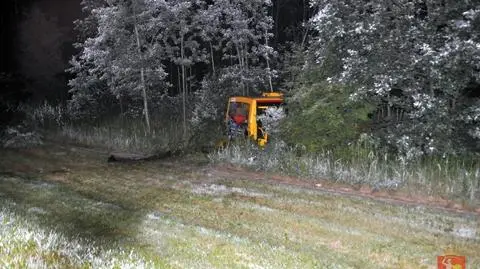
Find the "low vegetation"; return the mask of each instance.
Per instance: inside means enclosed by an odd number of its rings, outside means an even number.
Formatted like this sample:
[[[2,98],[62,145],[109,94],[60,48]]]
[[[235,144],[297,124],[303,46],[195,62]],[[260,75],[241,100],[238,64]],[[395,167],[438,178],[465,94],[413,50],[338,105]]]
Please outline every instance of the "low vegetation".
[[[1,266],[25,268],[33,267],[120,268],[391,268],[431,268],[435,266],[437,256],[449,250],[467,256],[468,268],[479,267],[479,224],[476,213],[458,213],[421,206],[411,206],[331,193],[320,188],[310,189],[281,184],[272,184],[276,177],[267,172],[254,173],[215,165],[205,165],[206,160],[199,156],[187,156],[182,160],[173,160],[126,164],[106,163],[107,152],[74,146],[48,145],[20,150],[5,150],[0,158],[0,198],[2,206],[0,231],[2,248],[0,259]]]
[[[47,230],[37,225],[33,220],[28,221],[7,209],[4,204],[4,208],[0,212],[0,233],[1,237],[0,244],[0,263],[2,268],[151,268],[154,264],[141,258],[133,251],[128,251],[115,248],[106,249],[105,247],[93,247],[90,242],[80,239],[74,239],[66,237],[59,232],[54,230]],[[40,208],[31,208],[30,212],[36,212],[36,214],[44,214],[47,212]]]
[[[119,117],[103,117],[98,119],[88,120],[83,119],[81,120],[75,119],[67,108],[61,105],[53,106],[47,103],[40,106],[33,106],[23,105],[16,109],[26,115],[25,120],[17,128],[34,130],[38,137],[42,135],[46,140],[68,143],[74,143],[116,151],[122,151],[135,153],[152,154],[169,151],[177,151],[184,150],[188,144],[188,139],[192,134],[187,134],[184,138],[179,119],[173,117],[167,120],[154,117],[151,126],[151,130],[147,131],[145,124],[142,120],[134,117],[123,116]],[[17,131],[17,137],[25,136],[22,131]],[[16,139],[18,146],[22,147],[21,139]],[[26,142],[22,144],[27,147],[30,143]]]
[[[342,151],[325,151],[315,154],[306,152],[301,148],[288,146],[283,142],[269,145],[263,150],[249,143],[240,143],[212,153],[209,156],[212,161],[218,163],[226,162],[251,168],[260,171],[274,172],[306,178],[313,180],[327,180],[346,184],[352,186],[368,186],[377,191],[395,191],[402,192],[408,195],[438,197],[457,201],[473,207],[480,205],[480,164],[475,157],[465,157],[425,158],[421,161],[414,161],[398,156],[385,153],[381,154],[370,148],[358,144],[343,148]]]

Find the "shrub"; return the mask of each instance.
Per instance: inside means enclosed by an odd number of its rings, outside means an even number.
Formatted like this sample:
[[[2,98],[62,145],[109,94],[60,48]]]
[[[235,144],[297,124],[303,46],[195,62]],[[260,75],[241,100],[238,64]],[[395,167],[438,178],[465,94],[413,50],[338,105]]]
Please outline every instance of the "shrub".
[[[372,109],[368,104],[351,102],[348,97],[350,93],[349,88],[338,85],[330,85],[322,83],[313,83],[315,84],[303,86],[291,98],[287,99],[289,110],[289,116],[284,124],[282,133],[287,143],[292,145],[299,144],[303,145],[311,152],[319,152],[325,149],[335,149],[343,147],[356,142],[363,130],[363,126],[369,121],[368,116]]]
[[[1,138],[2,146],[6,148],[23,148],[31,146],[40,145],[42,144],[42,138],[40,134],[36,131],[28,130],[25,125],[19,125],[14,127],[7,127],[3,134]]]

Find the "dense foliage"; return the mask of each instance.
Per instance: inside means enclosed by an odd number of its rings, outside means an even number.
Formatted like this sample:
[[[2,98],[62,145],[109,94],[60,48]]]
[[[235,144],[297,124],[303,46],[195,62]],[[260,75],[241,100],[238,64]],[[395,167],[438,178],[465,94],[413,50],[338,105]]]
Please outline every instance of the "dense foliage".
[[[301,144],[313,151],[343,147],[357,142],[362,133],[372,137],[376,146],[385,147],[412,158],[424,155],[460,154],[480,151],[480,4],[476,1],[439,1],[424,0],[374,1],[335,1],[319,0],[311,2],[309,9],[303,0],[303,21],[312,13],[309,23],[296,27],[298,33],[291,43],[279,44],[279,21],[279,9],[290,1],[272,4],[268,0],[230,1],[181,0],[169,1],[140,0],[126,1],[97,1],[83,0],[87,16],[76,24],[80,33],[79,54],[72,59],[70,70],[75,77],[70,81],[72,97],[70,109],[80,116],[96,116],[115,111],[123,115],[144,116],[148,127],[150,114],[171,113],[163,116],[182,115],[184,135],[188,125],[194,131],[209,137],[206,131],[219,132],[226,98],[232,95],[254,95],[277,86],[288,93],[288,117],[283,125],[283,139],[294,144]]]
[[[228,93],[248,94],[258,92],[259,86],[266,87],[269,78],[276,74],[269,66],[269,58],[274,56],[274,49],[267,45],[271,35],[272,21],[266,10],[271,2],[261,0],[239,1],[188,1],[184,0],[166,1],[135,0],[133,1],[121,1],[83,2],[88,16],[83,20],[78,22],[78,29],[85,33],[86,38],[77,45],[81,52],[71,60],[71,71],[75,76],[70,82],[73,97],[71,102],[74,110],[80,114],[94,111],[103,112],[93,108],[107,109],[120,108],[120,112],[145,116],[148,125],[149,106],[157,107],[160,102],[170,102],[176,97],[181,98],[184,129],[190,114],[193,110],[201,110],[201,115],[208,115],[212,111],[206,111],[210,96],[223,96]],[[227,87],[221,90],[224,94],[209,87],[200,92],[199,82],[206,79],[215,81]],[[198,92],[196,100],[191,101],[194,92]],[[230,81],[228,86],[221,81]],[[200,97],[207,94],[206,100]]]
[[[315,33],[312,37],[302,72],[318,69],[316,80],[328,82],[330,86],[319,87],[315,85],[294,89],[293,94],[306,108],[300,109],[298,114],[306,115],[306,111],[325,106],[325,94],[314,96],[315,101],[305,102],[311,99],[310,92],[328,92],[329,88],[344,87],[347,91],[339,91],[336,98],[349,94],[342,104],[353,102],[375,107],[370,115],[371,131],[385,145],[412,158],[426,154],[461,153],[480,150],[480,34],[480,3],[473,1],[437,1],[421,0],[381,1],[333,1],[319,0],[314,4],[318,11],[310,22]],[[322,109],[314,115],[319,117],[338,105],[331,101],[328,109]],[[336,127],[338,120],[329,119],[327,125]],[[334,138],[345,133],[338,129]],[[332,114],[338,118],[343,114],[339,111]],[[305,78],[296,85],[304,83]],[[321,119],[315,122],[317,127]]]
[[[288,105],[291,112],[288,120],[283,128],[283,134],[285,139],[292,144],[300,143],[305,146],[308,151],[318,152],[328,149],[337,149],[351,145],[357,142],[360,133],[366,131],[365,127],[369,121],[368,116],[372,109],[372,107],[360,102],[353,102],[349,100],[349,92],[351,92],[348,88],[340,85],[328,85],[325,83],[315,83],[303,85],[289,101]]]

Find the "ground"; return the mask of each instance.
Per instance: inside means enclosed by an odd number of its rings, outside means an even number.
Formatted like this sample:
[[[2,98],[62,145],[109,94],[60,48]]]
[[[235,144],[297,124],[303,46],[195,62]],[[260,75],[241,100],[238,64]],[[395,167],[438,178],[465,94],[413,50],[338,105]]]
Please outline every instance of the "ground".
[[[108,151],[71,145],[50,145],[20,150],[3,150],[0,159],[0,200],[5,208],[39,228],[61,233],[69,240],[80,240],[107,250],[121,248],[135,254],[138,259],[152,261],[147,267],[164,268],[437,268],[436,257],[446,252],[453,252],[467,257],[467,268],[480,268],[480,210],[433,197],[408,197],[397,193],[376,191],[369,188],[342,186],[326,181],[316,181],[248,170],[228,165],[212,165],[202,156],[186,156],[146,162],[107,163]],[[66,257],[54,259],[54,263],[80,267],[95,267],[88,263],[80,264],[65,251],[57,250]],[[0,266],[8,260],[10,251],[0,251]],[[36,251],[25,256],[39,255]],[[0,244],[9,247],[0,238]]]

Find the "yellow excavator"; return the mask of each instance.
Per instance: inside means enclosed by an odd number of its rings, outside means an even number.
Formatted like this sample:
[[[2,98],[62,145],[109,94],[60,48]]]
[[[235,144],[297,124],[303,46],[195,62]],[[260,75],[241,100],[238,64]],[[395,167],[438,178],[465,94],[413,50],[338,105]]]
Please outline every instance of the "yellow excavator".
[[[229,98],[225,118],[225,124],[227,131],[228,141],[231,141],[236,138],[243,137],[248,138],[256,142],[260,147],[264,147],[267,143],[269,139],[268,134],[265,130],[259,118],[268,107],[279,107],[284,105],[284,97],[282,93],[278,92],[264,92],[258,97],[233,96]]]

